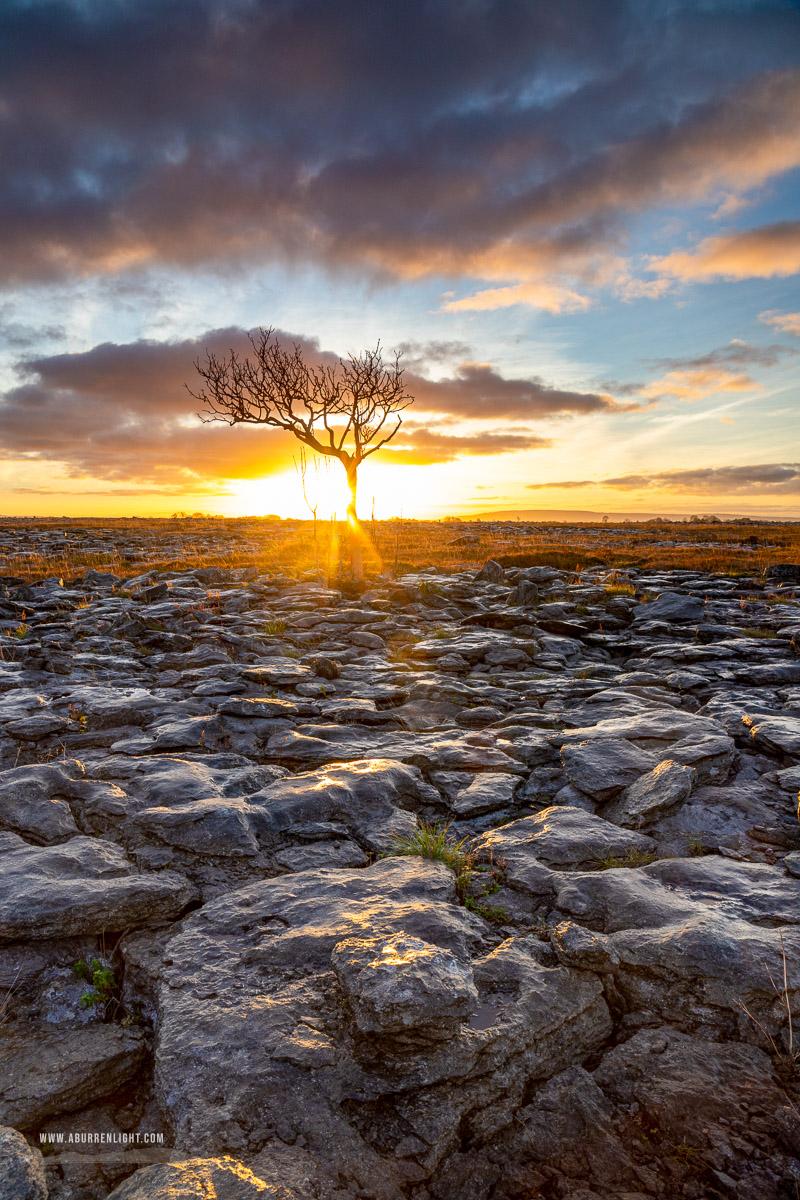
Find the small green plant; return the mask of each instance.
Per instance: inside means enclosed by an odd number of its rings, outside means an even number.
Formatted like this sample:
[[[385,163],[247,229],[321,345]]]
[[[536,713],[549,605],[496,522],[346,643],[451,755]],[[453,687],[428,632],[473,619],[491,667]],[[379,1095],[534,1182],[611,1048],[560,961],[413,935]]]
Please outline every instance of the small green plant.
[[[697,1147],[690,1144],[684,1139],[673,1147],[671,1156],[675,1162],[685,1166],[689,1166],[694,1164],[698,1156],[701,1155],[701,1150]]]
[[[503,925],[508,923],[510,918],[508,912],[500,906],[485,904],[480,900],[466,895],[464,905],[469,911],[473,911],[492,924]]]
[[[455,634],[453,631],[440,627],[433,632],[433,638],[441,640],[454,638]]]
[[[709,850],[701,839],[697,837],[688,838],[687,846],[690,857],[700,857],[709,854]]]
[[[81,1007],[92,1008],[102,1007],[105,1015],[112,1019],[122,1006],[119,997],[119,986],[112,968],[99,958],[94,957],[88,962],[84,959],[78,960],[73,966],[73,971],[76,976],[90,985],[81,997]]]
[[[31,630],[30,626],[25,621],[26,614],[23,610],[21,620],[19,624],[8,632],[9,636],[18,640],[23,640],[28,636]]]
[[[773,639],[777,637],[777,631],[765,626],[753,626],[748,628],[744,631],[743,636],[765,639]]]
[[[655,852],[642,850],[632,847],[623,855],[610,854],[603,856],[598,856],[595,860],[598,869],[604,870],[608,869],[635,868],[650,864],[656,860]]]
[[[265,624],[264,629],[267,635],[275,637],[282,636],[286,630],[286,621],[282,619],[272,619]]]
[[[396,834],[387,856],[418,856],[442,862],[452,870],[456,878],[456,892],[461,903],[465,902],[467,890],[475,863],[475,856],[470,844],[470,839],[466,837],[459,840],[451,833],[449,824],[420,822],[416,829],[411,834]]]
[[[443,593],[441,586],[433,582],[426,580],[422,580],[419,585],[419,590],[421,595],[426,598],[430,596],[441,596]]]

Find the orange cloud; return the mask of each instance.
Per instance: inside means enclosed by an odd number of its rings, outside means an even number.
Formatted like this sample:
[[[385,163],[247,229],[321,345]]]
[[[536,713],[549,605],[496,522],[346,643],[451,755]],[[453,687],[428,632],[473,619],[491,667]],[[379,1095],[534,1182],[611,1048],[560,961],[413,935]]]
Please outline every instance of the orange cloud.
[[[752,390],[761,390],[761,386],[744,371],[737,372],[721,367],[709,366],[671,370],[660,378],[643,386],[639,394],[648,399],[655,399],[666,396],[672,396],[686,403],[693,403],[721,392],[738,392]]]
[[[583,311],[591,305],[588,298],[564,286],[542,283],[524,283],[503,287],[483,290],[475,294],[456,301],[451,301],[443,306],[445,311],[485,311],[508,307],[518,304],[525,304],[553,313]]]
[[[665,275],[686,281],[703,281],[721,278],[730,279],[761,278],[792,275],[800,270],[800,221],[785,221],[747,231],[704,239],[693,252],[675,252],[665,257],[651,259],[650,268]]]
[[[761,494],[800,495],[800,463],[774,463],[731,467],[710,467],[626,475],[598,480],[564,481],[555,483],[526,485],[527,489],[599,487],[625,491],[637,491],[650,488],[689,494]]]
[[[759,314],[759,319],[766,324],[774,327],[784,332],[793,334],[800,337],[800,312],[790,313],[780,313],[774,310],[769,310]]]

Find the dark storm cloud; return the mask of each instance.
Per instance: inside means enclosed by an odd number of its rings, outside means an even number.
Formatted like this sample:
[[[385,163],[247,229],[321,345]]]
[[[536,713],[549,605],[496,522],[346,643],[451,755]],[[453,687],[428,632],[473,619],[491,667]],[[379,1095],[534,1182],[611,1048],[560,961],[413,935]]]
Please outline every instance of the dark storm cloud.
[[[625,214],[664,202],[689,202],[751,188],[800,161],[796,114],[800,85],[793,46],[800,31],[800,12],[779,0],[672,5],[619,0],[562,0],[558,5],[527,0],[408,0],[403,5],[321,0],[8,0],[0,10],[0,268],[5,281],[42,279],[156,263],[189,264],[299,258],[404,276],[440,272],[496,280],[541,280],[556,270],[591,279],[625,240]],[[534,301],[553,308],[581,305],[573,291],[539,289]]]
[[[532,490],[547,488],[600,487],[627,490],[653,489],[696,494],[726,494],[743,493],[800,495],[800,463],[783,463],[732,467],[702,468],[627,475],[599,480],[571,481],[526,486]]]
[[[246,331],[235,327],[209,331],[200,337],[171,343],[142,340],[126,344],[103,343],[83,353],[67,353],[24,359],[17,368],[21,383],[8,391],[0,404],[0,458],[65,462],[69,473],[113,480],[142,479],[164,484],[258,476],[291,464],[294,444],[290,436],[268,428],[238,426],[232,430],[198,422],[199,403],[186,389],[200,383],[192,364],[207,353],[252,352]],[[405,377],[408,391],[416,397],[414,415],[383,461],[426,463],[449,461],[463,454],[492,454],[540,447],[551,443],[526,429],[451,434],[441,427],[458,418],[523,419],[589,414],[614,408],[612,397],[549,388],[539,380],[508,379],[487,365],[462,364],[453,375],[434,382],[408,371]],[[320,348],[316,340],[275,331],[282,345],[297,344],[309,361],[335,363],[337,356]],[[419,426],[420,414],[434,413],[433,428]]]

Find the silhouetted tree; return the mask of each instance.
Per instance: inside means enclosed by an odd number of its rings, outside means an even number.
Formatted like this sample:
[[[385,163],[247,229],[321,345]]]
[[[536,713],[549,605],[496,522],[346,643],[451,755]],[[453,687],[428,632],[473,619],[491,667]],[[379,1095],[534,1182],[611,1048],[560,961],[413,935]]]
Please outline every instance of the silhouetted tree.
[[[269,328],[248,335],[255,356],[243,356],[232,349],[223,358],[206,350],[205,362],[196,359],[195,366],[205,385],[197,392],[186,389],[205,406],[206,413],[198,414],[202,420],[266,425],[285,430],[318,454],[338,459],[345,468],[350,496],[347,517],[356,534],[358,469],[362,462],[393,439],[403,422],[399,414],[415,399],[405,391],[399,353],[390,364],[384,364],[380,345],[332,365],[314,365],[306,361],[300,347],[294,342],[291,351],[284,349]],[[360,549],[356,535],[353,557],[354,576],[363,578]]]

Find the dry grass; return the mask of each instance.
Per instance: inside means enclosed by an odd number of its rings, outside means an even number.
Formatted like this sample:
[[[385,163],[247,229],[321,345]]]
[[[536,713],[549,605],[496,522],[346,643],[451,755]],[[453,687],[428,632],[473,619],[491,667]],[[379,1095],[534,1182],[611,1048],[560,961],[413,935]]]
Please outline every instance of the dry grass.
[[[684,569],[747,575],[758,573],[771,563],[800,561],[800,523],[708,524],[669,523],[575,524],[395,520],[363,523],[367,573],[403,573],[432,565],[448,570],[475,569],[491,556],[507,566],[550,565],[568,571],[599,565],[607,568]],[[265,573],[318,570],[332,578],[347,541],[344,523],[317,522],[296,521],[267,518],[74,519],[5,519],[0,532],[0,573],[30,580],[56,575],[74,579],[91,567],[129,577],[151,569],[180,571],[202,566],[249,567]],[[35,535],[51,530],[65,545],[42,549]],[[629,587],[622,579],[613,583],[611,594],[627,594]],[[472,544],[457,544],[466,533],[480,539]]]

